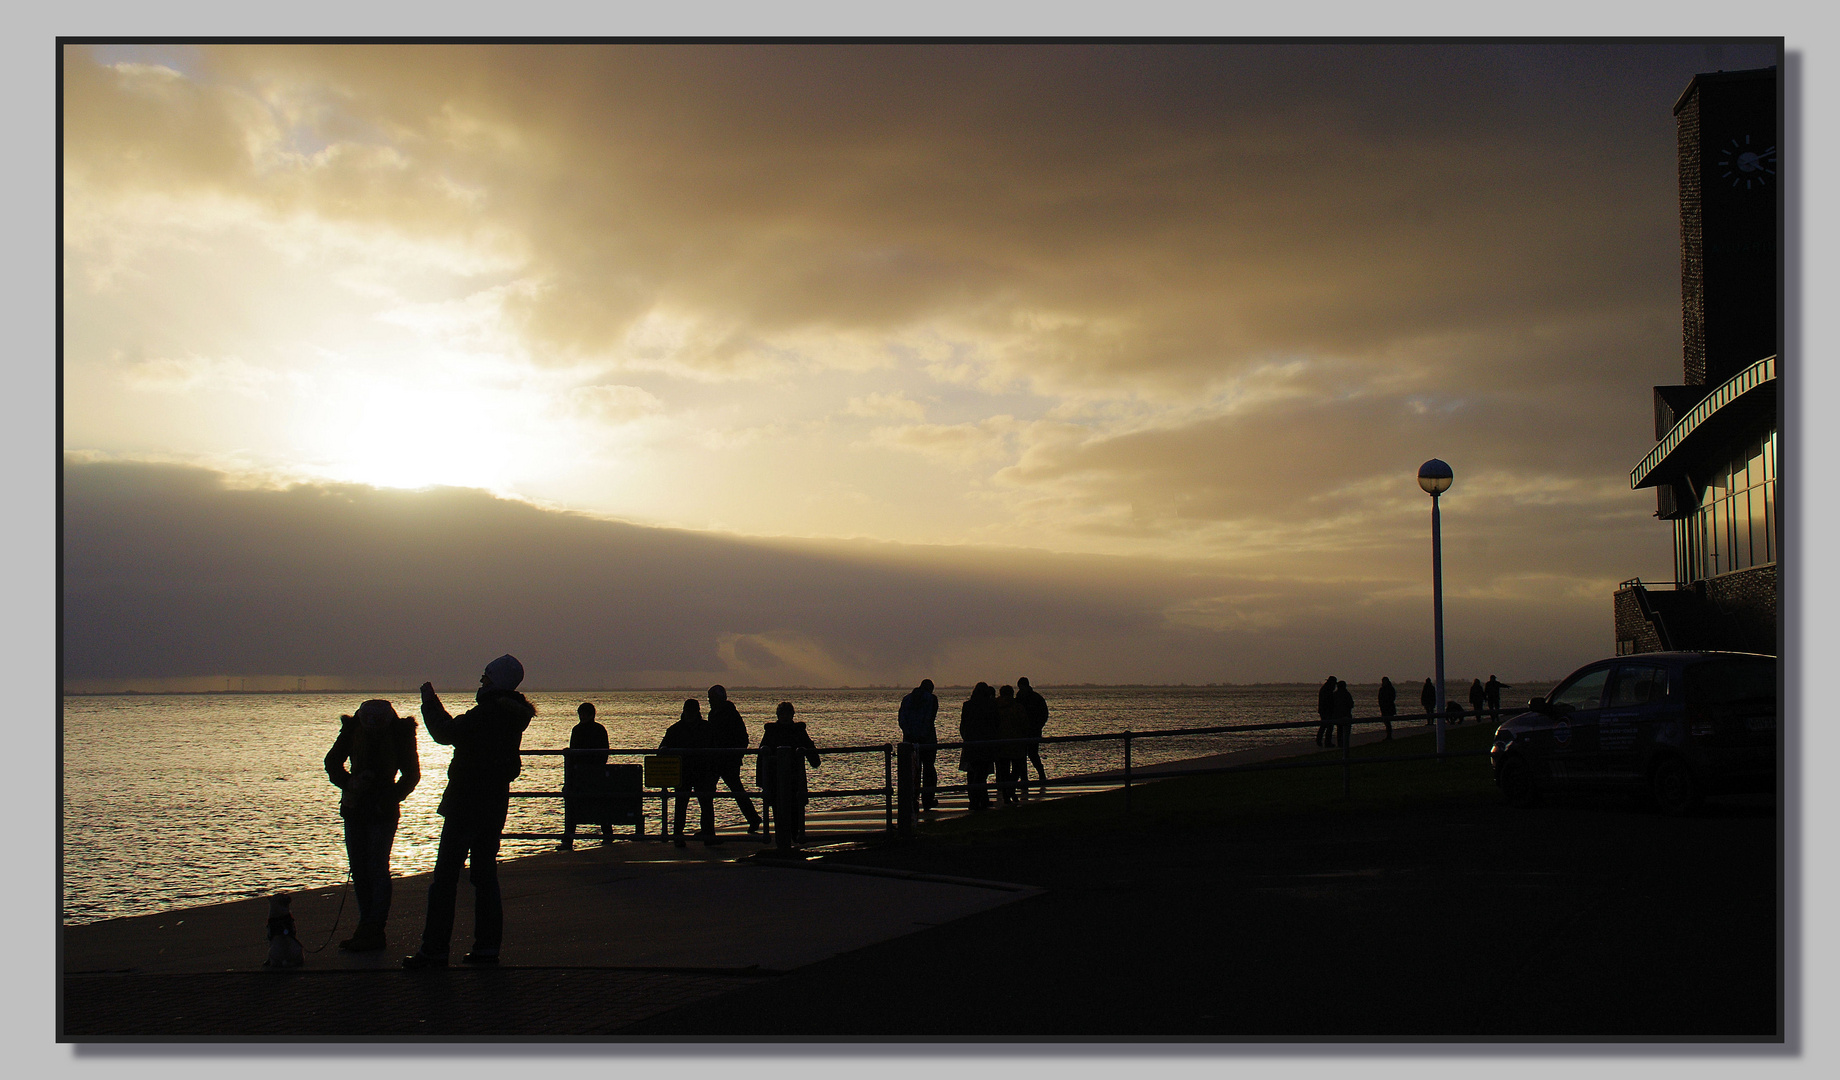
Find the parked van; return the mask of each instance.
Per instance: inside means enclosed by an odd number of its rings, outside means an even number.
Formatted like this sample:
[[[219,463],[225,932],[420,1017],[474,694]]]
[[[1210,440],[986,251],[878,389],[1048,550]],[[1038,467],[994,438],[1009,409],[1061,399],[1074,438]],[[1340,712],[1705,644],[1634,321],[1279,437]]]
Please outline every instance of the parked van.
[[[1567,677],[1548,696],[1529,701],[1528,711],[1507,720],[1499,727],[1490,753],[1496,783],[1511,805],[1532,805],[1547,789],[1578,788],[1646,790],[1664,812],[1684,815],[1710,793],[1777,790],[1777,657],[1733,652],[1666,652],[1630,655],[1588,664]]]

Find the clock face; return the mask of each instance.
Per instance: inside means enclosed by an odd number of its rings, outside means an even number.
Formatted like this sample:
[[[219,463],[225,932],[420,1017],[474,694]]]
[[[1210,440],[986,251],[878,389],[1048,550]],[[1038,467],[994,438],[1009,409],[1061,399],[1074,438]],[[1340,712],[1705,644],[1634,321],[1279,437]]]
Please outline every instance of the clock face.
[[[1765,147],[1747,135],[1731,138],[1719,151],[1715,166],[1720,179],[1734,188],[1745,190],[1768,187],[1775,177],[1776,149],[1773,145]]]

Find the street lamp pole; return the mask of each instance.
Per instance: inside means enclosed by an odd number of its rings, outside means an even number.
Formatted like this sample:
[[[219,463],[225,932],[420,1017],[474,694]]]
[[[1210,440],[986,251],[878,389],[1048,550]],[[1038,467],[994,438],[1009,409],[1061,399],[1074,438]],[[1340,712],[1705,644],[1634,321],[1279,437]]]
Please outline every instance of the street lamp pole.
[[[1434,636],[1436,691],[1435,701],[1436,753],[1440,758],[1444,755],[1446,742],[1444,637],[1441,556],[1441,531],[1440,494],[1449,488],[1453,478],[1451,467],[1441,460],[1435,458],[1423,463],[1418,474],[1418,483],[1432,498],[1432,544],[1434,600]]]

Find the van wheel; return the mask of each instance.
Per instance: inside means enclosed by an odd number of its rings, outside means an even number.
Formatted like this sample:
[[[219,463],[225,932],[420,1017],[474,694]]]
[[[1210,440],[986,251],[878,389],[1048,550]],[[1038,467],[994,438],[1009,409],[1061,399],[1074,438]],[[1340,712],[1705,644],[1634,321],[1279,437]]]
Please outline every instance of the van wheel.
[[[1531,807],[1539,802],[1539,792],[1534,780],[1530,766],[1517,755],[1505,758],[1500,767],[1497,778],[1498,785],[1508,803],[1517,807]]]
[[[1691,771],[1680,758],[1668,757],[1661,760],[1653,769],[1650,780],[1651,794],[1655,804],[1663,813],[1673,816],[1687,815],[1698,806],[1701,800],[1701,793]]]

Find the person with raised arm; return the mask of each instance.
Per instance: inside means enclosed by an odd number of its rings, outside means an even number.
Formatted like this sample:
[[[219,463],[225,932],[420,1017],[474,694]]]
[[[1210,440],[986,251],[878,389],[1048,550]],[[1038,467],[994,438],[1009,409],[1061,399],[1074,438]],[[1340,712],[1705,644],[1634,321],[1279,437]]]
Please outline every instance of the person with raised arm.
[[[462,959],[469,964],[497,964],[502,943],[503,909],[496,860],[508,811],[510,783],[521,773],[521,738],[536,709],[516,689],[525,674],[520,662],[508,653],[489,663],[481,676],[474,707],[458,716],[450,716],[429,682],[420,685],[423,719],[431,740],[454,747],[446,787],[437,811],[444,819],[429,889],[421,949],[401,961],[406,969],[447,967],[459,876],[465,865],[475,890],[473,949]]]

